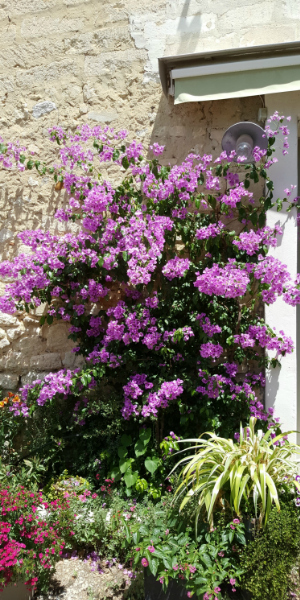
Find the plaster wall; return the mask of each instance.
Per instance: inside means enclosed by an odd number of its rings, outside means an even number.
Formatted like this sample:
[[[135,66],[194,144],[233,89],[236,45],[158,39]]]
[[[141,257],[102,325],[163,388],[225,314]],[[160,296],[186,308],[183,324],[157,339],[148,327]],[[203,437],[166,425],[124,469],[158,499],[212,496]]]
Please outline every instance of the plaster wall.
[[[5,140],[18,139],[48,162],[54,157],[53,145],[45,141],[48,127],[57,124],[75,128],[78,123],[109,124],[117,129],[127,128],[131,135],[146,145],[155,141],[166,145],[164,162],[173,164],[183,159],[189,151],[218,153],[224,130],[238,120],[256,120],[261,101],[258,97],[214,102],[185,104],[174,107],[172,100],[163,96],[158,76],[157,61],[158,56],[298,40],[300,36],[300,6],[297,0],[238,0],[227,4],[217,0],[142,0],[40,0],[1,0],[0,8],[0,134]],[[52,369],[74,366],[74,357],[64,324],[59,324],[49,329],[39,327],[38,313],[17,318],[0,314],[0,387],[12,389]],[[0,172],[0,253],[3,260],[24,249],[15,235],[21,230],[42,227],[63,233],[65,227],[54,220],[53,215],[64,198],[64,191],[56,192],[48,178],[38,179],[33,172],[8,174]],[[5,287],[0,281],[0,294]]]

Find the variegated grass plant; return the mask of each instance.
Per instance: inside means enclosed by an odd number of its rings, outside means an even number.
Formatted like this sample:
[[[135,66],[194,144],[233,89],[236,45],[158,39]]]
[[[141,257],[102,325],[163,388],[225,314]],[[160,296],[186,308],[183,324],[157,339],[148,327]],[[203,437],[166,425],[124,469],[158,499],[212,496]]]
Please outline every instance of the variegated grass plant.
[[[270,429],[264,436],[262,432],[255,432],[256,419],[252,417],[247,428],[240,427],[240,435],[238,441],[222,438],[211,432],[207,432],[208,439],[203,438],[180,440],[180,442],[187,442],[195,444],[189,448],[196,451],[192,456],[187,456],[180,460],[174,468],[183,467],[180,476],[181,482],[175,492],[175,497],[184,496],[180,506],[180,511],[194,495],[199,496],[196,523],[202,510],[206,515],[208,521],[213,527],[213,515],[217,507],[221,509],[230,506],[237,516],[241,517],[242,501],[252,499],[256,517],[265,525],[267,521],[273,504],[280,510],[279,487],[291,480],[297,471],[297,463],[294,456],[300,453],[300,446],[291,443],[286,439],[291,432],[283,433],[272,439]]]

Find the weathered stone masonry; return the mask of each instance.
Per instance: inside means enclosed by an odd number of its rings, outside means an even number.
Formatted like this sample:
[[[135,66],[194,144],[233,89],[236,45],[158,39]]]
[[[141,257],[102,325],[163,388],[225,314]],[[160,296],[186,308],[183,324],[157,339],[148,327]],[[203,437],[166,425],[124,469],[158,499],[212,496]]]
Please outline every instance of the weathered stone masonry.
[[[38,155],[50,163],[54,155],[53,145],[45,142],[48,127],[56,123],[73,128],[79,123],[109,124],[117,129],[127,128],[132,136],[147,145],[154,140],[166,145],[164,161],[173,164],[183,159],[189,151],[218,153],[224,130],[238,120],[256,120],[260,98],[177,105],[163,96],[157,72],[158,56],[297,40],[300,36],[300,8],[297,0],[235,0],[229,3],[218,0],[138,0],[30,0],[1,0],[0,8],[0,134],[5,140],[19,139]],[[74,366],[76,359],[71,351],[72,345],[67,338],[67,326],[60,323],[50,327],[39,328],[41,306],[34,314],[17,317],[0,314],[0,388],[16,389],[18,385],[54,369]],[[52,219],[57,207],[64,199],[64,191],[56,192],[49,177],[39,178],[32,172],[0,174],[0,246],[1,260],[11,257],[17,252],[27,250],[15,236],[20,230],[41,227],[63,233],[64,226]],[[0,293],[5,285],[0,281]]]

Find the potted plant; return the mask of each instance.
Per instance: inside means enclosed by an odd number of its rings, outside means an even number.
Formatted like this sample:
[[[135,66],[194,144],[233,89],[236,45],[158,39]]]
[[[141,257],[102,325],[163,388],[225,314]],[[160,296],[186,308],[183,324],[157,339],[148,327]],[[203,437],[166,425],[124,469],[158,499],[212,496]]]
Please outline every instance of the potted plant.
[[[191,442],[195,444],[192,448],[196,451],[192,456],[186,456],[178,462],[175,468],[184,466],[180,475],[182,481],[175,492],[176,496],[185,494],[180,506],[181,510],[195,495],[198,500],[197,518],[203,510],[212,527],[214,514],[218,506],[229,507],[239,518],[242,514],[243,503],[251,501],[255,517],[259,519],[260,524],[266,524],[273,504],[280,510],[278,487],[286,485],[289,480],[295,480],[297,469],[297,464],[294,459],[295,455],[300,454],[300,446],[288,442],[288,434],[293,432],[275,434],[271,427],[265,434],[255,431],[256,418],[250,417],[249,427],[241,428],[236,440],[222,438],[213,433],[208,433],[208,440],[202,436],[196,440],[180,440],[180,442]]]

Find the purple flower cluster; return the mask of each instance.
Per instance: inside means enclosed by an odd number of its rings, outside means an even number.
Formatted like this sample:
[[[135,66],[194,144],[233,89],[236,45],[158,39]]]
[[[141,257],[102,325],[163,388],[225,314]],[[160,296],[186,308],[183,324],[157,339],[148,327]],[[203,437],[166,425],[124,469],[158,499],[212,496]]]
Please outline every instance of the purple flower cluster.
[[[276,247],[277,243],[276,235],[282,235],[282,228],[276,225],[273,230],[269,227],[264,227],[263,229],[259,229],[255,231],[245,232],[241,233],[236,240],[233,240],[232,244],[237,246],[239,250],[244,250],[250,256],[254,255],[260,251],[261,246]]]
[[[242,348],[253,347],[257,342],[261,348],[265,348],[269,350],[276,350],[277,354],[276,357],[293,352],[294,348],[293,340],[289,337],[285,335],[283,331],[279,331],[279,336],[273,331],[265,325],[251,325],[244,334],[236,335],[234,337],[234,342],[241,345]]]
[[[172,280],[176,277],[183,277],[185,273],[189,268],[191,263],[189,259],[181,259],[176,256],[174,259],[169,260],[163,268],[162,272],[168,280]]]
[[[209,357],[213,359],[219,358],[222,354],[223,353],[223,349],[221,345],[219,344],[214,344],[211,342],[207,342],[209,343],[202,344],[200,348],[200,355],[204,358],[209,358]]]
[[[144,374],[140,374],[132,377],[128,383],[123,387],[124,391],[124,405],[122,409],[122,415],[127,421],[132,414],[137,415],[141,414],[141,416],[146,417],[152,415],[156,416],[159,408],[167,408],[169,401],[173,400],[183,393],[182,380],[178,379],[173,381],[169,381],[163,382],[161,386],[156,392],[152,392],[145,398],[145,402],[141,409],[139,408],[137,403],[133,404],[132,400],[136,400],[145,393],[146,390],[153,388],[153,384],[147,380],[147,376]]]
[[[228,389],[233,401],[237,401],[245,399],[249,402],[251,415],[263,420],[267,420],[268,416],[262,404],[257,398],[255,391],[255,386],[265,386],[265,380],[262,373],[255,375],[249,373],[245,375],[242,382],[237,383],[235,379],[238,368],[235,363],[224,363],[226,375],[216,373],[211,375],[207,370],[199,369],[198,373],[201,383],[196,389],[197,392],[212,399],[217,399]]]
[[[217,333],[221,333],[222,329],[219,325],[213,325],[208,317],[207,317],[205,313],[200,313],[202,314],[198,314],[196,318],[199,322],[199,324],[203,330],[207,335],[210,339],[213,335]]]
[[[206,227],[202,227],[196,231],[195,235],[196,239],[201,240],[206,239],[213,238],[220,234],[223,228],[224,228],[224,224],[220,221],[216,224],[212,223]]]
[[[223,268],[216,264],[213,265],[213,267],[204,269],[203,273],[197,272],[197,278],[194,284],[198,288],[200,292],[209,295],[216,295],[223,296],[227,298],[234,298],[245,294],[249,280],[249,276],[243,269],[239,269],[235,261],[231,261]]]

